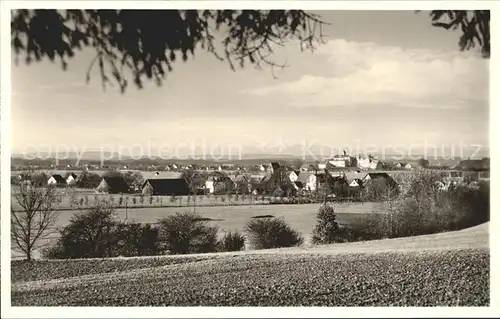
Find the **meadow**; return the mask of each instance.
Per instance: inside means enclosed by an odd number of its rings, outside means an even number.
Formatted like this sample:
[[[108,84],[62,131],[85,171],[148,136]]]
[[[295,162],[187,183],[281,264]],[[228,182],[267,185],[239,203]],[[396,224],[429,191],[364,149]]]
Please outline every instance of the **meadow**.
[[[309,244],[311,234],[316,223],[316,217],[320,204],[283,204],[281,205],[256,205],[234,206],[190,207],[172,207],[154,208],[156,207],[126,209],[120,208],[115,210],[116,217],[121,220],[133,221],[143,223],[154,223],[161,218],[177,212],[194,211],[203,215],[204,218],[210,219],[209,223],[215,226],[218,226],[221,231],[243,231],[246,223],[253,217],[265,215],[271,215],[275,217],[282,217],[290,226],[303,234],[305,238],[305,245]],[[385,204],[369,202],[371,203],[344,203],[332,204],[337,213],[338,223],[346,225],[355,218],[360,218],[368,214],[381,213],[385,212]],[[59,212],[58,218],[55,227],[60,228],[68,224],[71,216],[83,212],[78,209],[76,210],[64,210]],[[18,253],[13,251],[13,257],[17,257]],[[54,240],[58,235],[57,233],[52,236]]]

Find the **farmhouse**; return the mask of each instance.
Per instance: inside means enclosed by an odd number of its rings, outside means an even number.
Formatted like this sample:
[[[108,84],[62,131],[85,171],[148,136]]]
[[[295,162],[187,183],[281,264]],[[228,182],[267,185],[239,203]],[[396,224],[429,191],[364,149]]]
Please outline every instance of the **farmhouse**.
[[[395,181],[391,176],[384,172],[378,172],[376,173],[370,173],[366,174],[362,181],[362,184],[368,186],[375,181],[384,181],[386,185],[392,188],[397,187],[397,183]]]
[[[305,172],[309,171],[309,168],[310,164],[305,164],[307,163],[303,164],[302,164],[299,169],[300,172]]]
[[[369,169],[371,170],[375,170],[383,168],[382,167],[382,162],[378,161],[380,160],[375,159],[371,159],[370,165]]]
[[[73,173],[71,173],[71,175],[70,173],[66,179],[66,183],[71,186],[76,184],[77,182],[77,175]]]
[[[156,179],[175,178],[180,178],[183,174],[179,172],[167,171],[143,171],[141,173],[144,179],[144,180],[151,179]]]
[[[298,179],[298,174],[294,171],[290,171],[286,172],[286,175],[290,181],[291,182],[293,183],[297,181]]]
[[[346,167],[346,160],[342,159],[331,159],[333,160],[329,160],[327,164],[329,165],[327,166],[338,167]]]
[[[248,179],[249,189],[255,194],[257,194],[259,192],[261,183],[264,178],[264,176],[260,175],[250,175]]]
[[[144,183],[142,189],[142,195],[150,195],[165,196],[169,195],[182,196],[186,196],[190,194],[189,187],[185,180],[181,178],[172,178],[168,179],[147,179]]]
[[[361,157],[360,155],[357,159],[357,167],[361,169],[369,169],[371,164],[371,162],[370,158],[366,157]]]
[[[269,166],[269,168],[270,172],[274,172],[280,169],[281,167],[279,163],[277,162],[271,162]]]
[[[345,178],[342,176],[338,176],[334,177],[330,176],[328,179],[328,186],[332,188],[333,188],[333,193],[337,196],[347,196],[349,189],[349,185]]]
[[[361,179],[357,178],[359,179],[354,179],[349,183],[349,187],[362,187],[363,183],[362,179]]]
[[[490,168],[490,159],[485,157],[486,158],[478,159],[473,159],[463,160],[457,165],[456,169],[463,170],[483,171],[491,169]]]
[[[59,174],[54,174],[48,179],[47,184],[50,186],[65,186],[66,184],[66,180]]]
[[[300,181],[302,185],[304,185],[305,190],[311,191],[315,191],[316,189],[317,176],[315,174],[307,172],[301,172],[298,177],[298,181]]]
[[[234,181],[229,177],[223,173],[218,173],[218,172],[213,176],[209,177],[205,183],[205,187],[211,195],[212,194],[217,194],[226,193],[230,191],[235,190],[234,189],[236,185]]]
[[[103,177],[101,182],[96,189],[97,192],[102,193],[115,194],[124,193],[128,193],[129,191],[129,187],[122,176],[111,176],[107,177]]]

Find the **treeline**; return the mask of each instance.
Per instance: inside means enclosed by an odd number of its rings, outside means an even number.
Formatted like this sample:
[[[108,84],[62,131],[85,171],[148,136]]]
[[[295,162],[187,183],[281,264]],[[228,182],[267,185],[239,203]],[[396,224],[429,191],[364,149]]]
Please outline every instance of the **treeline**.
[[[251,249],[262,249],[297,246],[304,242],[304,236],[289,226],[283,219],[270,216],[249,219],[243,231],[227,233],[220,237],[218,228],[209,224],[209,220],[199,214],[191,213],[178,213],[159,220],[154,225],[128,224],[117,220],[114,216],[113,209],[102,203],[93,207],[86,213],[76,215],[70,220],[70,224],[62,229],[56,245],[45,252],[47,258],[79,258],[201,253],[224,251],[236,251],[244,249],[246,242]],[[432,177],[422,174],[408,182],[402,193],[387,200],[389,204],[386,211],[354,219],[349,225],[338,225],[333,206],[323,204],[318,211],[316,225],[312,232],[312,244],[325,244],[411,236],[458,230],[486,222],[490,220],[489,185],[484,182],[476,188],[459,186],[448,191],[438,191],[434,186]]]
[[[98,187],[101,182],[103,177],[108,177],[116,176],[123,177],[126,183],[131,187],[136,187],[140,188],[144,182],[144,179],[141,173],[136,171],[129,171],[125,173],[118,171],[108,171],[101,175],[91,172],[83,171],[77,174],[76,182],[66,187],[73,187],[91,189]],[[22,173],[17,176],[11,176],[11,184],[19,186],[25,181],[29,181],[32,186],[39,187],[44,187],[48,185],[48,182],[51,176],[43,172],[38,173]],[[74,172],[66,172],[62,177],[66,180]]]

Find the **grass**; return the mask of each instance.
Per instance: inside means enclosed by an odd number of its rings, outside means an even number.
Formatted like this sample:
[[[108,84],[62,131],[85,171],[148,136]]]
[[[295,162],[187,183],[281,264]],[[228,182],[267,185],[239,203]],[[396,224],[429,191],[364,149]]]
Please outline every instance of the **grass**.
[[[474,227],[459,231],[430,235],[355,243],[327,245],[310,248],[289,248],[255,251],[160,257],[38,261],[31,264],[14,260],[11,264],[12,274],[12,306],[269,306],[489,306],[489,248],[488,223]]]
[[[299,226],[303,224],[302,231],[311,232],[316,220],[315,220],[320,204],[307,204],[297,205],[291,204],[287,205],[282,205],[231,206],[213,207],[196,207],[196,212],[202,213],[204,217],[208,218],[225,220],[219,226],[229,230],[235,228],[242,229],[245,223],[252,217],[262,215],[272,215],[276,217],[284,217],[288,222]],[[146,223],[154,223],[158,219],[169,215],[179,211],[193,211],[194,207],[166,207],[160,208],[148,207],[144,208],[125,209],[121,208],[115,210],[118,217],[123,220],[127,214],[129,220]],[[370,213],[383,211],[383,205],[379,203],[352,203],[348,204],[334,204],[335,210],[340,215]],[[56,227],[67,225],[71,216],[75,213],[81,212],[79,210],[72,210],[68,211],[60,211]]]
[[[203,214],[203,217],[211,219],[210,224],[219,227],[221,231],[243,231],[246,223],[255,216],[270,215],[277,217],[283,217],[290,226],[303,234],[307,244],[316,222],[316,215],[320,204],[304,204],[302,205],[269,205],[247,206],[203,207],[197,207],[195,211]],[[383,206],[378,203],[353,203],[349,204],[334,204],[336,212],[338,212],[337,219],[340,224],[349,224],[353,219],[358,218],[366,214],[370,214],[383,211]],[[165,217],[179,211],[193,211],[192,207],[184,208],[140,208],[127,210],[128,220],[144,223],[154,223],[160,218]],[[61,227],[67,225],[71,216],[80,210],[75,210],[71,211],[61,211],[59,214],[56,227]],[[116,209],[116,215],[123,221],[126,215],[125,209]],[[13,256],[18,256],[15,251]]]

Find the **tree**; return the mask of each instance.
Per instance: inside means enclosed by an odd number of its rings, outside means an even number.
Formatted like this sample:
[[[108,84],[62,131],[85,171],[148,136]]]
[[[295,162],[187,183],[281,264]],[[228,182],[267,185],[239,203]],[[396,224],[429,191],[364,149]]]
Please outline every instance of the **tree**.
[[[217,251],[218,242],[217,233],[219,228],[210,226],[207,221],[203,219],[201,215],[195,213],[185,212],[181,212],[158,220],[159,240],[169,252],[171,254],[204,253]]]
[[[479,45],[482,53],[485,58],[490,58],[490,10],[475,10],[471,11],[465,10],[435,10],[430,13],[432,25],[438,27],[455,30],[460,27],[462,33],[459,39],[459,47],[461,51],[468,50]]]
[[[49,249],[46,253],[47,257],[58,258],[85,258],[108,257],[113,256],[113,251],[116,246],[114,232],[117,222],[112,206],[107,201],[98,201],[86,212],[80,213],[76,213],[69,219],[69,224],[62,229],[56,246]]]
[[[43,187],[47,186],[49,176],[43,172],[38,174],[33,174],[31,180],[33,184],[33,186],[38,187]]]
[[[333,207],[327,204],[323,204],[319,209],[317,216],[317,223],[313,232],[313,236],[312,240],[314,244],[330,244],[339,241],[339,233],[340,229],[338,223],[336,219],[336,214]]]
[[[97,174],[93,173],[90,173],[86,171],[83,171],[79,178],[77,182],[78,187],[85,188],[94,188],[98,187],[101,182],[102,178],[102,177]]]
[[[314,49],[316,45],[323,42],[322,28],[327,23],[319,16],[300,10],[56,10],[40,9],[34,10],[20,9],[11,11],[11,44],[17,61],[23,53],[27,64],[47,58],[53,61],[58,57],[64,70],[68,68],[68,59],[73,58],[80,49],[90,47],[95,50],[96,55],[90,63],[86,76],[90,82],[90,73],[97,62],[103,87],[116,81],[122,93],[128,88],[129,79],[126,74],[132,74],[132,80],[139,89],[143,87],[144,79],[153,80],[160,86],[167,74],[173,70],[173,64],[181,57],[184,62],[198,50],[204,50],[212,54],[216,59],[227,62],[232,70],[236,70],[235,63],[242,67],[249,64],[259,68],[263,65],[269,65],[273,68],[287,66],[272,61],[273,47],[285,45],[288,40],[298,40],[302,49]],[[460,27],[462,33],[458,42],[460,50],[469,50],[479,45],[485,59],[490,57],[490,10],[433,10],[430,14],[432,26],[455,30]],[[215,43],[214,30],[224,33],[219,49]]]
[[[286,223],[282,217],[280,218],[268,218],[252,219],[245,225],[245,230],[249,238],[250,245],[255,249],[263,249],[299,246],[303,244],[304,240],[303,236],[297,231],[293,229]]]
[[[259,68],[263,65],[274,67],[285,67],[286,65],[274,62],[270,57],[275,47],[284,45],[291,38],[299,41],[301,49],[314,48],[315,43],[322,41],[321,33],[324,22],[316,15],[299,10],[49,10],[45,9],[33,10],[13,10],[11,21],[12,46],[17,57],[24,52],[26,64],[48,58],[53,61],[58,57],[64,70],[68,67],[68,59],[75,57],[78,48],[93,47],[96,54],[87,71],[87,81],[93,66],[97,63],[100,71],[103,87],[115,81],[123,93],[130,82],[126,75],[132,73],[132,79],[137,88],[143,88],[143,79],[153,80],[160,86],[167,73],[173,71],[173,63],[181,57],[184,62],[198,50],[204,50],[212,54],[216,59],[227,62],[233,71],[237,63],[241,68],[249,63]],[[214,31],[225,33],[219,49],[214,40]]]
[[[420,159],[419,159],[418,163],[420,167],[425,168],[427,168],[429,165],[429,160],[422,158]]]
[[[32,258],[33,250],[43,245],[41,242],[54,232],[54,227],[59,213],[53,209],[58,201],[54,188],[48,187],[43,188],[29,185],[21,185],[16,193],[12,196],[22,210],[15,212],[11,207],[11,236],[13,244],[23,253],[29,262]]]
[[[203,187],[205,181],[202,175],[197,171],[192,169],[188,169],[183,172],[181,177],[184,178],[189,188],[190,194],[193,195],[193,206],[195,212],[196,210],[196,195],[199,188]]]
[[[138,171],[127,171],[123,176],[127,184],[131,187],[139,189],[143,186],[144,182],[144,178],[142,174]]]
[[[295,170],[300,170],[301,166],[306,162],[301,158],[294,158],[292,162],[292,166],[293,166]]]

